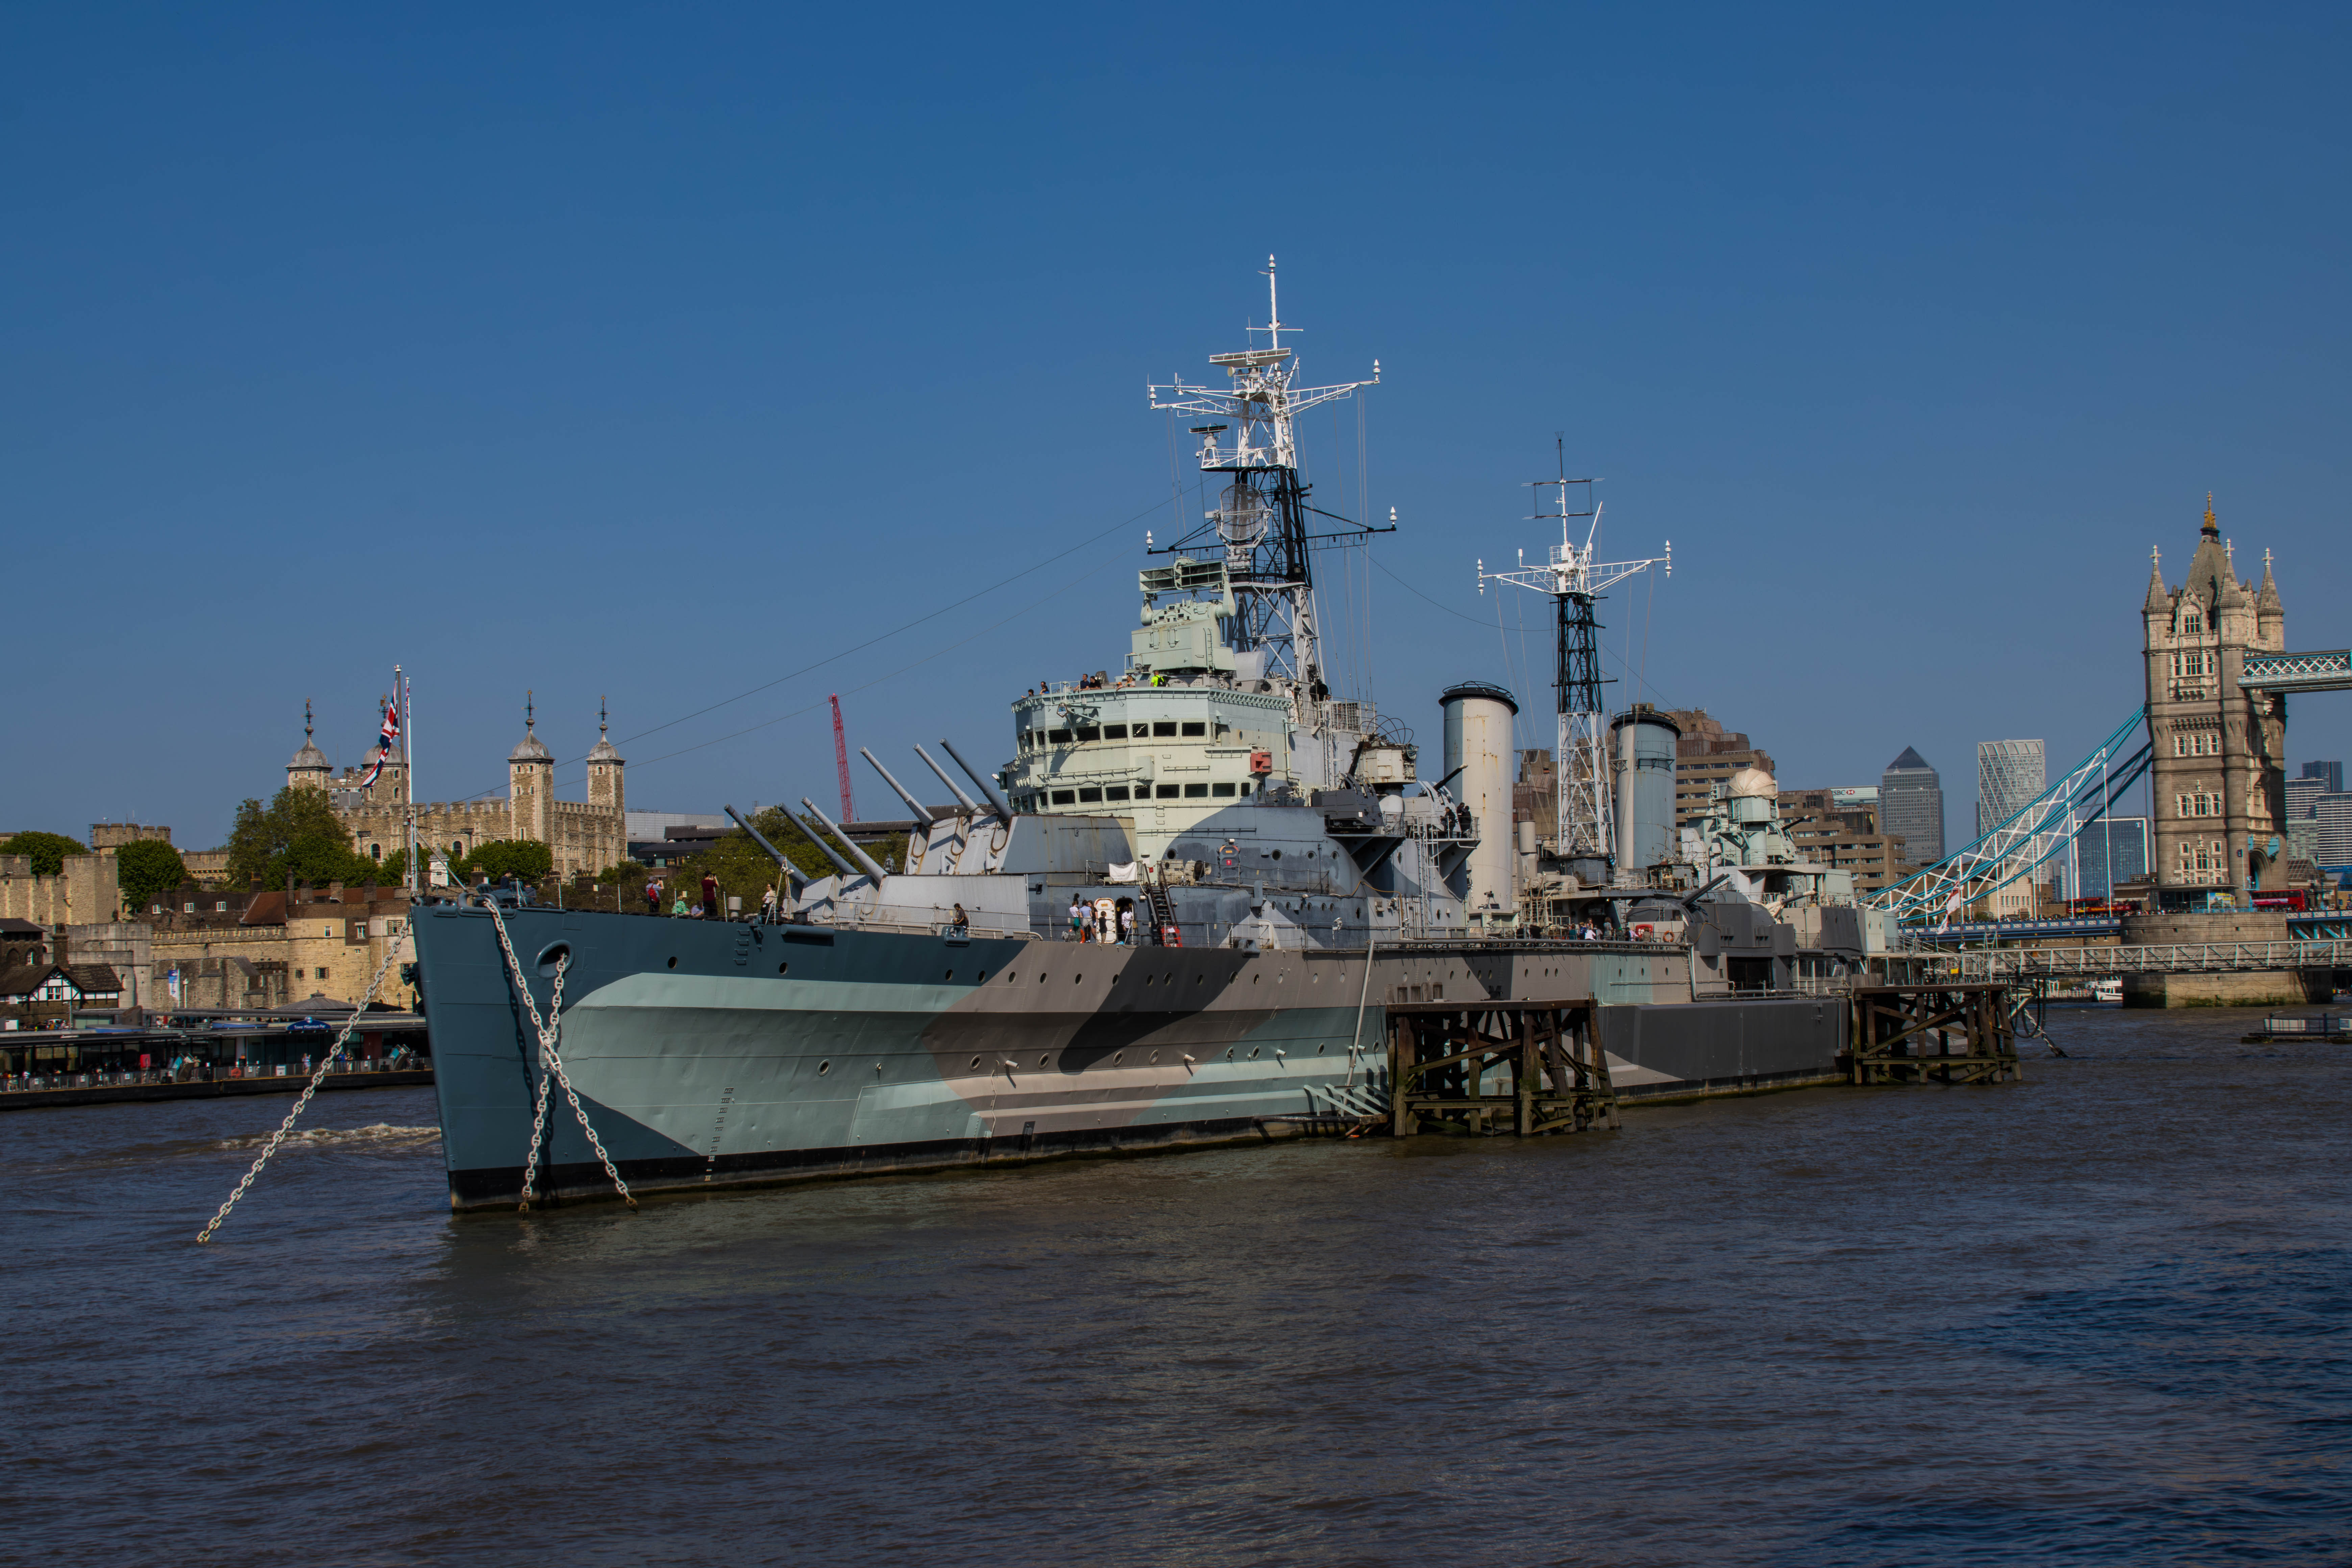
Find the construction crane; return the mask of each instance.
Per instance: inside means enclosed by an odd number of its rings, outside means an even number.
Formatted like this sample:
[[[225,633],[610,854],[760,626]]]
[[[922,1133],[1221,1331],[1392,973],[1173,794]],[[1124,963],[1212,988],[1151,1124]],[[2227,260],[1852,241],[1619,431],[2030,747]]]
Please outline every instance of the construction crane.
[[[857,820],[853,800],[851,774],[847,758],[844,723],[837,694],[829,694],[834,738],[835,747],[840,808],[844,823]]]
[[[1559,489],[1559,511],[1539,510],[1531,520],[1559,520],[1562,537],[1541,565],[1529,566],[1521,550],[1517,569],[1488,574],[1478,562],[1480,594],[1489,578],[1549,595],[1555,600],[1557,639],[1556,853],[1563,858],[1609,858],[1612,843],[1607,712],[1603,704],[1594,602],[1605,588],[1655,565],[1671,576],[1671,542],[1660,558],[1600,564],[1592,561],[1601,507],[1596,502],[1582,511],[1570,511],[1569,487],[1596,482],[1566,476],[1562,446],[1559,478],[1531,483],[1531,488]],[[1573,519],[1589,519],[1586,540],[1579,546],[1569,531]]]

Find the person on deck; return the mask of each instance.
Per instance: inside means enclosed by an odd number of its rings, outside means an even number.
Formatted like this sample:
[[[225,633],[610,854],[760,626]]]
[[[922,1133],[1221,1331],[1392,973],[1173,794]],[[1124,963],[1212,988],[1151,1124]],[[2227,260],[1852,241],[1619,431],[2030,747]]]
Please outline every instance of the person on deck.
[[[706,871],[701,879],[701,898],[704,919],[719,919],[719,883],[715,874]]]
[[[778,904],[778,896],[775,885],[770,882],[764,891],[761,903],[761,921],[763,924],[774,924]]]
[[[1070,941],[1083,941],[1088,923],[1088,915],[1084,901],[1075,893],[1069,907]]]

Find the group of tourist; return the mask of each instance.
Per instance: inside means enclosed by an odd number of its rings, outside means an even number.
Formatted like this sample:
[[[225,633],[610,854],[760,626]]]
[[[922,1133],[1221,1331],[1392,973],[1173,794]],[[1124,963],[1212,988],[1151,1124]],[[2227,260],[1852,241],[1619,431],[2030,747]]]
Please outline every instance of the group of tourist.
[[[1135,909],[1131,900],[1119,900],[1115,906],[1108,899],[1091,903],[1074,894],[1068,913],[1071,942],[1135,945]]]

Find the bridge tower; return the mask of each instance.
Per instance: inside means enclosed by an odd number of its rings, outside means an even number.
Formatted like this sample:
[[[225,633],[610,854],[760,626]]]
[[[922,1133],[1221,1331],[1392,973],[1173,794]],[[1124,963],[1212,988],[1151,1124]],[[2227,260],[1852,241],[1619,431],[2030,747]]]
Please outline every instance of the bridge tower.
[[[2143,611],[2147,723],[2150,742],[2154,872],[2161,906],[2185,908],[2210,890],[2239,895],[2284,884],[2285,700],[2278,691],[2241,689],[2247,656],[2284,651],[2284,612],[2266,552],[2260,588],[2251,591],[2234,576],[2233,549],[2221,535],[2209,496],[2200,539],[2180,587],[2167,589],[2156,552]]]

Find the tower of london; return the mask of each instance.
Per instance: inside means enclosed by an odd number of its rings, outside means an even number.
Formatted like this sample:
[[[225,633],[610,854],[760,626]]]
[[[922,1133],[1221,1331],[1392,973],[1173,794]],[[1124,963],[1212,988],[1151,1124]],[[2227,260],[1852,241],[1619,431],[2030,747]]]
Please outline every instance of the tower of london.
[[[509,788],[504,797],[416,804],[418,842],[436,852],[460,857],[492,840],[529,840],[547,844],[556,875],[595,874],[626,858],[625,759],[609,740],[604,716],[600,713],[600,739],[586,755],[588,801],[564,802],[554,798],[554,758],[535,732],[535,712],[526,701],[526,734],[507,757]],[[353,850],[381,862],[405,846],[406,767],[396,754],[387,759],[373,784],[363,784],[365,770],[349,767],[339,776],[312,740],[307,722],[305,743],[287,764],[288,785],[322,789],[352,837]]]

